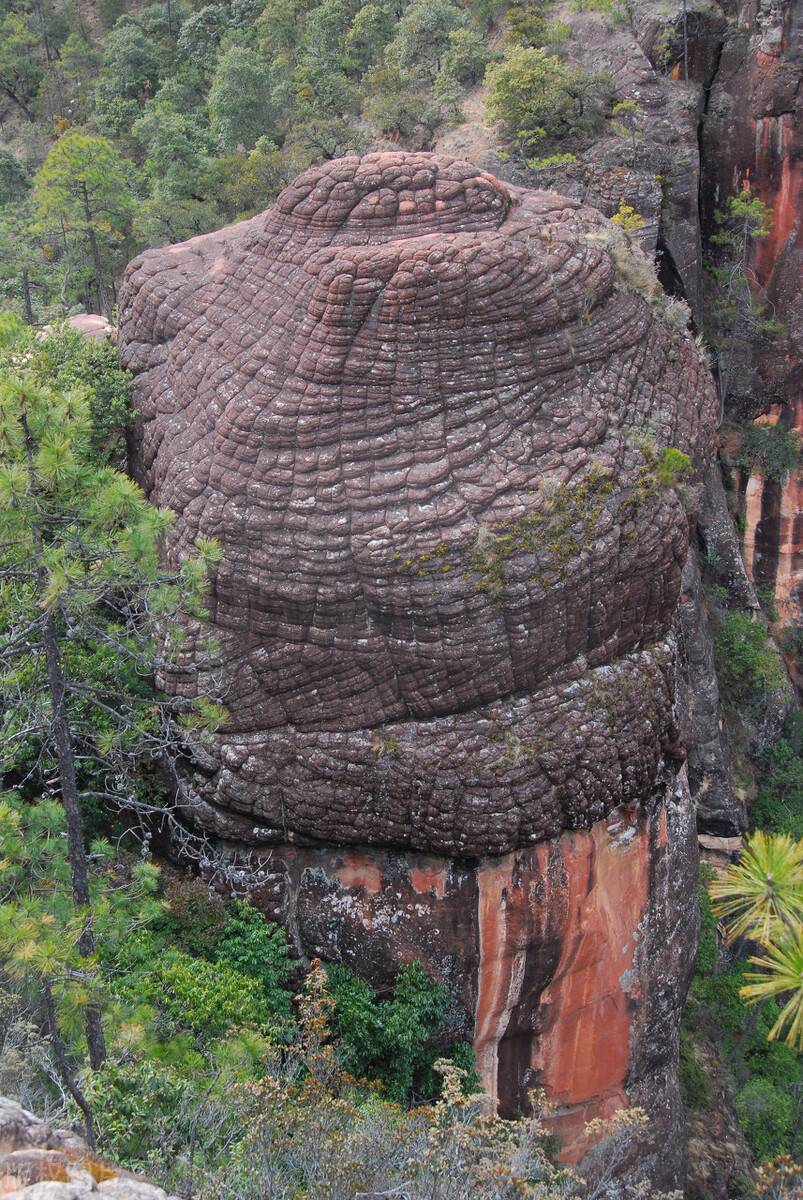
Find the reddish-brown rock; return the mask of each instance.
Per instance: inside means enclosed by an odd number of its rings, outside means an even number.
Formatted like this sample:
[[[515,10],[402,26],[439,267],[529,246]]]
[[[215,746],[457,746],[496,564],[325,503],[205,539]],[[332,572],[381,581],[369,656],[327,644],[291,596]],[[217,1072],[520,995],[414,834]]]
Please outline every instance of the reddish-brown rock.
[[[444,1040],[472,1038],[483,1087],[505,1116],[522,1110],[531,1089],[543,1086],[556,1108],[552,1121],[567,1161],[577,1162],[585,1151],[584,1124],[626,1105],[641,1105],[650,1116],[649,1128],[634,1146],[635,1176],[671,1185],[683,1175],[682,1113],[675,1074],[680,1012],[697,940],[695,817],[684,775],[666,771],[645,804],[618,809],[587,832],[570,832],[534,847],[470,861],[372,848],[279,847],[261,860],[261,882],[254,899],[269,916],[288,926],[299,952],[343,962],[383,990],[401,962],[416,958],[448,988],[451,1000]]]
[[[200,536],[219,538],[224,552],[211,597],[220,658],[210,663],[190,637],[183,667],[164,679],[167,689],[192,696],[211,671],[223,677],[230,721],[192,774],[194,818],[228,842],[255,844],[265,867],[258,902],[289,927],[300,952],[344,960],[383,986],[401,961],[418,956],[448,987],[453,1000],[448,1035],[473,1035],[484,1080],[504,1112],[521,1108],[529,1088],[542,1082],[554,1098],[570,1158],[581,1152],[583,1119],[629,1101],[645,1104],[654,1121],[639,1150],[655,1179],[675,1181],[681,1166],[675,1060],[680,1005],[693,952],[695,845],[676,714],[673,618],[689,536],[690,514],[655,464],[673,446],[705,465],[711,452],[716,399],[691,338],[671,327],[650,288],[649,271],[598,214],[565,197],[510,188],[467,163],[435,155],[395,153],[332,161],[301,176],[266,214],[228,230],[140,257],[128,270],[120,333],[124,359],[136,374],[135,469],[154,499],[179,513],[166,553],[176,562]]]
[[[136,373],[136,469],[154,499],[180,514],[168,553],[191,554],[196,536],[217,537],[225,550],[212,595],[231,719],[220,744],[219,768],[197,787],[222,833],[239,814],[262,841],[315,840],[393,845],[451,854],[503,853],[571,828],[588,828],[618,804],[638,801],[651,788],[663,750],[675,742],[668,652],[658,646],[670,625],[688,542],[689,519],[674,489],[653,486],[639,438],[706,457],[711,447],[714,395],[690,338],[671,333],[641,296],[619,285],[599,215],[555,194],[516,191],[466,164],[429,155],[392,154],[340,160],[306,172],[261,218],[166,250],[149,252],[129,267],[121,325],[124,359]],[[191,692],[199,684],[190,672],[166,685]]]
[[[703,184],[701,195],[703,219],[710,232],[715,230],[714,210],[742,188],[762,198],[771,216],[770,235],[754,243],[749,270],[760,298],[767,302],[767,312],[779,324],[780,332],[772,338],[758,337],[750,348],[754,370],[751,409],[743,417],[764,413],[770,421],[803,434],[803,101],[799,7],[794,1],[740,0],[736,19],[725,39],[702,130]],[[744,501],[744,552],[749,572],[758,586],[772,592],[782,623],[793,626],[799,623],[803,606],[803,478],[798,470],[781,481],[751,478]]]

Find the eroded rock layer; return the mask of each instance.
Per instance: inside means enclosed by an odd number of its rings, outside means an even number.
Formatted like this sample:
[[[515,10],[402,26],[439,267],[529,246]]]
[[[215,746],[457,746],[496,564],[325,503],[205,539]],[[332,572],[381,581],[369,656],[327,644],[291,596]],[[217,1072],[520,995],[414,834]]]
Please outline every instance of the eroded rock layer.
[[[220,664],[189,651],[192,669],[166,679],[167,688],[192,694],[207,670],[222,670],[231,718],[215,755],[196,776],[200,812],[218,833],[277,843],[299,840],[387,845],[455,855],[500,854],[596,821],[649,792],[664,754],[677,754],[668,648],[662,644],[677,602],[690,518],[659,464],[667,446],[706,461],[711,449],[715,397],[691,340],[666,326],[657,305],[622,283],[646,268],[620,241],[610,255],[611,228],[598,214],[558,195],[513,189],[467,163],[433,155],[398,153],[344,159],[310,169],[285,191],[270,211],[239,226],[142,256],[129,267],[121,324],[124,359],[136,374],[135,467],[152,497],[180,514],[167,552],[174,560],[191,552],[197,536],[219,538],[224,552],[212,594]]]
[[[256,902],[288,927],[299,953],[344,961],[383,988],[402,962],[417,957],[448,987],[452,1002],[445,1037],[473,1037],[485,1088],[504,1113],[520,1111],[532,1086],[548,1089],[568,1160],[583,1156],[585,1121],[632,1102],[647,1108],[650,1126],[634,1143],[638,1174],[672,1186],[682,1177],[681,1114],[675,1072],[680,1008],[694,951],[696,848],[675,687],[678,665],[672,628],[695,499],[678,484],[689,457],[699,470],[711,459],[716,398],[691,338],[668,321],[648,264],[600,215],[563,196],[518,190],[460,160],[427,154],[395,153],[332,161],[301,176],[266,214],[228,230],[143,256],[129,267],[120,328],[124,359],[136,374],[135,468],[152,498],[179,514],[165,551],[175,563],[202,537],[219,539],[224,553],[212,589],[212,613],[220,650],[212,662],[190,630],[183,663],[163,679],[168,690],[190,697],[220,676],[231,717],[209,752],[199,750],[192,778],[193,816],[234,850],[250,844],[262,869]]]
[[[675,1071],[680,1014],[695,951],[697,926],[695,813],[683,771],[662,770],[658,785],[642,804],[619,808],[586,832],[569,832],[533,847],[470,861],[414,852],[365,847],[283,847],[262,859],[256,901],[269,916],[287,926],[299,952],[345,963],[382,991],[390,985],[399,963],[416,958],[448,989],[451,1000],[444,1042],[472,1038],[483,1088],[505,1116],[526,1109],[530,1089],[545,1088],[555,1109],[551,1124],[562,1143],[564,1160],[578,1163],[589,1146],[584,1125],[628,1105],[641,1105],[649,1115],[649,1126],[633,1143],[633,1162],[618,1166],[660,1185],[675,1186],[684,1172],[683,1119]]]

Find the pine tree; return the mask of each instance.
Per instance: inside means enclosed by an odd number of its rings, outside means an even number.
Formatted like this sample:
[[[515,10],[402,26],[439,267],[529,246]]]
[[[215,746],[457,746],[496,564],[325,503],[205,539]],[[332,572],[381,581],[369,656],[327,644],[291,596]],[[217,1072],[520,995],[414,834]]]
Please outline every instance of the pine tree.
[[[155,695],[149,679],[159,661],[165,667],[164,633],[182,608],[201,620],[208,570],[219,554],[213,542],[198,543],[199,555],[169,574],[160,565],[160,543],[173,515],[150,505],[134,482],[99,459],[87,390],[58,391],[47,383],[48,354],[17,319],[5,314],[0,325],[0,345],[4,349],[0,387],[0,777],[24,795],[57,794],[64,811],[72,900],[80,925],[77,947],[80,958],[90,965],[97,949],[82,813],[88,800],[116,803],[134,809],[157,809],[157,800],[142,801],[142,771],[174,761],[187,737],[221,721],[225,714],[197,689],[196,702],[171,701]],[[100,1007],[91,997],[84,1010],[90,1064],[99,1068],[106,1054]],[[173,633],[173,652],[180,655],[181,637]]]
[[[109,139],[78,133],[67,133],[53,147],[35,178],[34,203],[40,228],[52,232],[54,245],[66,255],[75,247],[84,260],[89,279],[93,282],[99,308],[107,318],[112,316],[115,257],[124,247],[134,207],[121,157]]]

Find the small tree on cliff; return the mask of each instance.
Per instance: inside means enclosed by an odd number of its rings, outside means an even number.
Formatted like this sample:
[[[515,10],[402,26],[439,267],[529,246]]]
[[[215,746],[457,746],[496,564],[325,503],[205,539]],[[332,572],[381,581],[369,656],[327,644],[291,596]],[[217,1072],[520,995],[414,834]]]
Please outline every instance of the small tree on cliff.
[[[748,374],[752,342],[779,333],[783,329],[774,318],[750,268],[750,259],[755,243],[769,235],[771,228],[771,213],[761,199],[744,190],[728,199],[724,209],[714,212],[718,230],[708,239],[713,252],[706,265],[712,302],[709,308],[709,334],[717,359],[717,373],[722,411],[727,399],[739,382],[739,376]]]
[[[78,926],[77,953],[89,977],[97,946],[84,831],[84,808],[94,802],[110,802],[138,810],[156,810],[157,804],[142,797],[142,771],[175,761],[190,733],[215,725],[225,714],[206,698],[184,703],[157,698],[148,682],[155,668],[167,666],[159,638],[182,609],[202,619],[208,568],[219,557],[215,544],[198,542],[199,558],[185,561],[174,574],[161,570],[159,546],[173,515],[150,505],[134,482],[98,459],[87,390],[56,391],[47,384],[48,354],[16,317],[4,316],[0,325],[0,720],[0,778],[34,803],[42,795],[57,795],[64,810],[71,893]],[[99,1005],[90,993],[85,1009],[85,1029],[91,1065],[98,1068],[105,1058],[105,1045]],[[173,653],[180,654],[181,635],[172,633]],[[181,788],[178,773],[173,769],[174,792]]]

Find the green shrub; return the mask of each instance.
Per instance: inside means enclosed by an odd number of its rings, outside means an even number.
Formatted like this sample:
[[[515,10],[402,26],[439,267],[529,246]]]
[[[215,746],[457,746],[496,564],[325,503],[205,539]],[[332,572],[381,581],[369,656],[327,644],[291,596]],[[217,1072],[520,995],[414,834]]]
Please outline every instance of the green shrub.
[[[706,885],[711,873],[709,869],[703,866],[700,872],[700,883],[698,891],[698,904],[700,912],[700,924],[695,971],[700,975],[708,975],[713,972],[717,959],[717,944],[716,919],[713,913]]]
[[[688,455],[673,447],[666,447],[663,451],[656,468],[659,483],[664,487],[670,487],[675,486],[682,476],[692,472],[692,464]]]
[[[762,1162],[786,1151],[792,1133],[795,1117],[795,1101],[788,1091],[781,1090],[766,1078],[755,1077],[748,1080],[736,1094],[734,1106],[741,1125],[755,1159]]]
[[[198,877],[169,875],[165,879],[164,896],[167,906],[164,914],[152,927],[153,932],[167,942],[191,956],[214,960],[218,942],[227,919],[226,904],[222,897],[210,890],[209,885]]]
[[[710,1098],[710,1090],[707,1077],[696,1056],[693,1044],[685,1031],[681,1029],[679,1052],[679,1082],[684,1106],[689,1111],[697,1111],[703,1109]]]
[[[502,122],[509,137],[513,138],[522,130],[542,129],[548,140],[592,134],[600,125],[610,105],[611,87],[609,79],[602,75],[590,75],[581,69],[573,67],[539,47],[514,46],[508,49],[503,60],[488,67],[485,77],[488,91],[485,109],[490,120]]]
[[[329,973],[329,989],[335,1003],[332,1027],[340,1046],[340,1058],[346,1070],[359,1077],[377,1079],[384,1083],[390,1097],[401,1102],[408,1100],[414,1089],[421,1090],[426,1084],[425,1077],[433,1061],[426,1045],[445,1015],[448,998],[445,989],[431,980],[419,962],[411,962],[398,970],[390,1000],[379,1000],[369,985],[340,965],[333,966]]]
[[[759,424],[751,423],[744,428],[737,460],[738,465],[747,472],[761,474],[766,480],[781,481],[789,471],[794,470],[800,461],[801,449],[801,437],[794,431],[788,431],[779,425]]]
[[[122,1166],[132,1168],[143,1164],[151,1147],[157,1144],[168,1154],[180,1146],[186,1134],[179,1119],[179,1112],[191,1096],[191,1085],[162,1064],[147,1060],[137,1060],[122,1064],[107,1063],[101,1070],[86,1073],[83,1085],[85,1093],[95,1115],[99,1149]]]
[[[751,816],[753,824],[757,827],[774,832],[787,833],[797,840],[803,839],[803,713],[794,713],[787,722],[783,734],[765,753],[761,762],[762,772],[758,796],[752,807]]]
[[[785,674],[779,654],[769,640],[763,622],[753,619],[749,613],[734,611],[723,615],[714,637],[717,675],[727,705],[760,701],[766,693],[782,685]]]
[[[229,907],[229,915],[223,925],[216,949],[217,961],[260,983],[267,1005],[272,1013],[289,1018],[292,1012],[291,995],[286,986],[293,969],[286,934],[282,928],[266,920],[255,908],[245,901],[235,901]]]
[[[154,962],[150,971],[142,980],[142,999],[153,1004],[159,1011],[171,1032],[189,1031],[204,1043],[234,1027],[255,1026],[266,1033],[276,1028],[275,1013],[259,981],[244,975],[224,963],[210,963],[202,959],[195,959],[176,951],[168,951]]]
[[[609,20],[605,23],[612,27],[619,28],[626,26],[629,20],[628,9],[620,0],[572,0],[572,10],[578,12],[595,12],[605,15]]]
[[[120,367],[117,347],[108,340],[96,341],[64,325],[53,331],[36,346],[36,367],[52,387],[65,392],[80,388],[88,394],[92,428],[93,447],[99,460],[107,461],[120,448],[122,435],[132,420],[131,403],[132,375]]]
[[[803,1088],[803,1059],[785,1043],[767,1040],[779,1014],[778,1004],[773,998],[758,1007],[748,1007],[738,993],[744,982],[744,963],[730,971],[704,976],[700,974],[698,969],[693,980],[684,1020],[681,1046],[680,1079],[685,1101],[690,1107],[704,1107],[705,1099],[700,1099],[701,1080],[689,1059],[694,1036],[702,1034],[714,1042],[737,1090],[735,1109],[755,1157],[763,1158],[779,1153],[799,1153],[802,1146],[795,1141],[796,1100],[792,1104],[791,1113],[783,1097],[797,1097]]]
[[[722,1046],[726,1049],[737,1041],[743,1031],[749,1015],[749,1011],[739,995],[739,989],[742,984],[741,973],[734,971],[704,977],[696,976],[692,982],[691,997],[698,1007],[699,1015],[717,1034]]]
[[[529,2],[519,2],[512,4],[507,13],[508,31],[506,41],[528,47],[551,47],[567,39],[571,34],[571,27],[563,21],[553,21],[549,19],[549,5],[542,0],[529,0]]]

